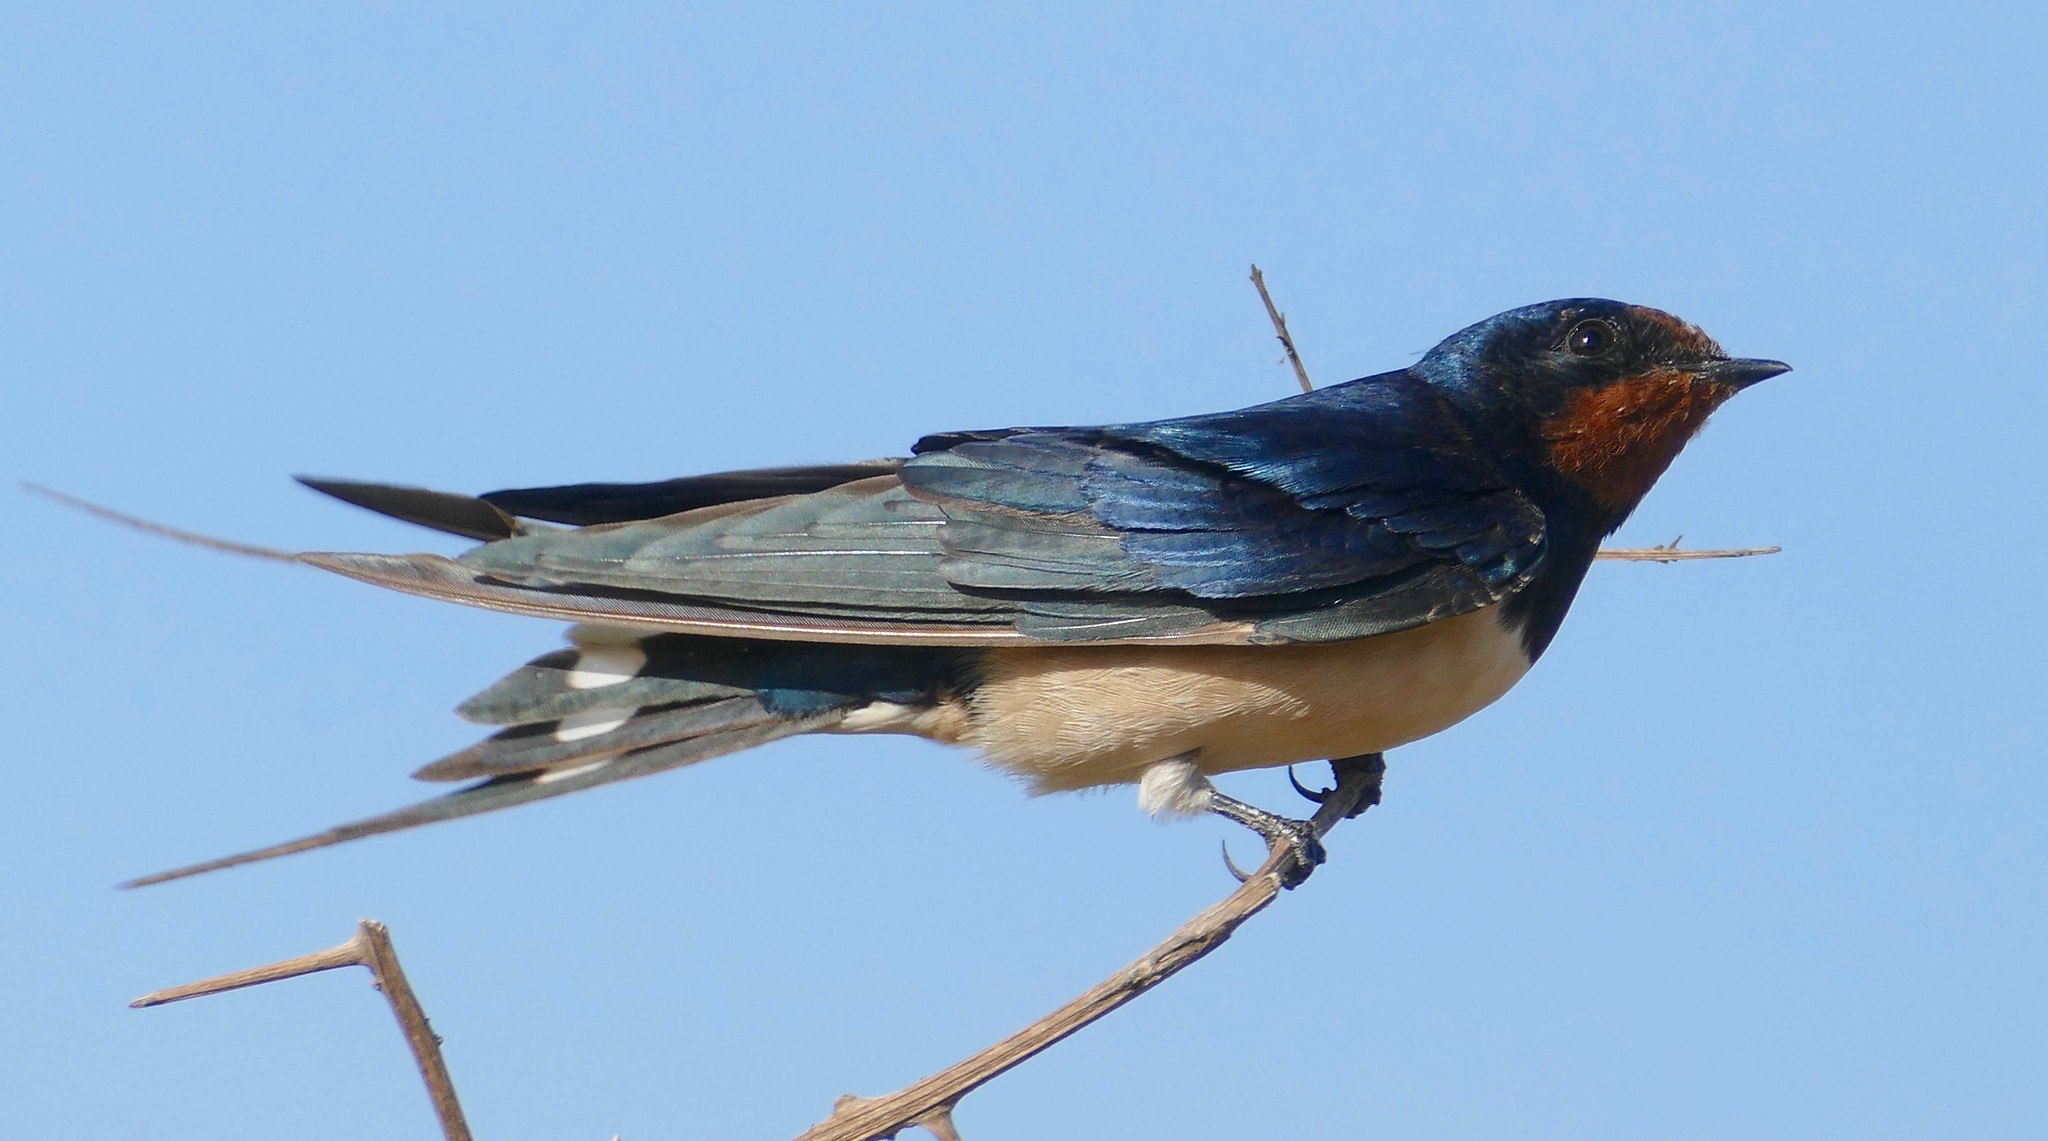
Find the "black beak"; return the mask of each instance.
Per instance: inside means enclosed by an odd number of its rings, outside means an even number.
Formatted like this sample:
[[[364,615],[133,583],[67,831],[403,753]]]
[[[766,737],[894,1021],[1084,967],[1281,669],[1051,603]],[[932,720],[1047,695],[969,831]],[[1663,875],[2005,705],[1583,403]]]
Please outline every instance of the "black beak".
[[[1738,390],[1791,370],[1791,366],[1777,360],[1744,358],[1724,359],[1709,362],[1693,373],[1700,380],[1727,386]]]

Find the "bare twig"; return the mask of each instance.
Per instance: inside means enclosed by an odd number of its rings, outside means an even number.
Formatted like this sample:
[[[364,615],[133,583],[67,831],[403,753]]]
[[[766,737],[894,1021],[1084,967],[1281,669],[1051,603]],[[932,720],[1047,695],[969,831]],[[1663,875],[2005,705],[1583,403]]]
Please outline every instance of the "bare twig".
[[[1677,538],[1669,544],[1650,548],[1617,548],[1600,550],[1595,557],[1599,560],[1668,563],[1674,562],[1751,557],[1778,553],[1783,549],[1777,546],[1735,549],[1680,550]],[[1259,267],[1252,264],[1250,276],[1304,392],[1313,391],[1313,386],[1299,355],[1283,314],[1277,308],[1270,295]]]
[[[1276,307],[1266,287],[1262,272],[1256,264],[1250,266],[1250,278],[1258,292],[1279,340],[1304,393],[1311,392],[1314,388],[1292,338],[1284,316]]]
[[[1273,902],[1297,856],[1292,845],[1275,845],[1264,864],[1230,895],[1193,918],[1148,953],[1049,1014],[981,1052],[891,1094],[876,1098],[842,1097],[830,1118],[802,1134],[796,1141],[866,1141],[893,1136],[912,1125],[923,1125],[944,1141],[958,1136],[951,1132],[950,1111],[964,1095],[1129,1002],[1219,947],[1244,923]],[[1318,838],[1326,834],[1341,820],[1357,815],[1378,802],[1385,764],[1378,754],[1331,761],[1338,780],[1309,822]]]
[[[1600,550],[1596,555],[1597,560],[1667,563],[1685,561],[1740,558],[1775,554],[1783,551],[1780,546],[1734,549],[1680,549],[1674,545],[1646,548],[1609,548]]]
[[[361,921],[353,939],[329,950],[163,990],[135,999],[130,1005],[135,1008],[148,1007],[358,964],[369,969],[374,985],[384,994],[413,1054],[447,1141],[471,1141],[472,1135],[461,1110],[455,1089],[440,1050],[440,1043],[405,976],[385,926],[377,921]]]

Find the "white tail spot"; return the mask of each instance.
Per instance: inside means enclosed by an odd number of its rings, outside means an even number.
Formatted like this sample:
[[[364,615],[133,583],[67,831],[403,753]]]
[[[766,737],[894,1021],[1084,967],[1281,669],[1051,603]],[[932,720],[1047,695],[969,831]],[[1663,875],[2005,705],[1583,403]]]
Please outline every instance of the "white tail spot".
[[[839,732],[851,733],[872,732],[900,732],[914,724],[917,715],[924,710],[899,704],[878,701],[848,712],[834,729]]]
[[[647,662],[646,653],[637,645],[617,645],[596,644],[581,646],[574,666],[565,678],[568,689],[585,690],[620,684],[634,678]]]
[[[548,769],[534,778],[534,783],[541,784],[553,782],[592,771],[608,764],[617,754],[610,754],[592,761],[568,766]]]
[[[594,709],[570,714],[560,720],[553,734],[557,741],[565,743],[597,736],[610,732],[627,723],[638,710]]]

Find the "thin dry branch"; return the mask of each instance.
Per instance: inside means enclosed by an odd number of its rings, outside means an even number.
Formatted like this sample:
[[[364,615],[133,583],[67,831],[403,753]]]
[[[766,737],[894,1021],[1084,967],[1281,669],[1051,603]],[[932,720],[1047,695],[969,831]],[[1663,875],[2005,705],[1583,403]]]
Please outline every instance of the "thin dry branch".
[[[1131,1001],[1222,945],[1241,925],[1275,901],[1298,857],[1291,844],[1276,844],[1261,867],[1226,898],[1194,917],[1146,954],[1051,1013],[979,1053],[889,1095],[876,1098],[842,1097],[830,1118],[802,1134],[795,1141],[868,1141],[890,1137],[911,1126],[923,1126],[945,1141],[956,1139],[950,1112],[966,1094]],[[1337,785],[1321,795],[1321,805],[1309,822],[1316,836],[1324,836],[1338,823],[1378,803],[1386,764],[1376,754],[1331,761]]]
[[[1735,549],[1680,550],[1677,538],[1669,545],[1649,548],[1623,548],[1603,549],[1596,554],[1597,560],[1669,563],[1674,562],[1751,557],[1778,553],[1783,549],[1777,546]],[[1250,267],[1250,277],[1304,392],[1312,392],[1314,387],[1306,371],[1283,315],[1277,308],[1267,288],[1262,271],[1255,263]]]
[[[405,976],[387,929],[381,922],[362,920],[353,939],[335,948],[264,966],[235,972],[141,996],[129,1005],[134,1008],[149,1007],[348,966],[364,966],[371,972],[373,984],[384,994],[411,1050],[447,1141],[473,1141],[461,1109],[453,1083],[440,1050],[440,1043]]]
[[[1675,539],[1672,544],[1647,548],[1607,548],[1597,552],[1595,559],[1609,561],[1626,561],[1668,563],[1674,562],[1752,557],[1780,553],[1783,549],[1778,546],[1736,549],[1680,549]]]
[[[1262,271],[1255,263],[1250,268],[1250,278],[1258,292],[1288,360],[1304,393],[1313,391],[1313,386],[1290,333],[1284,316],[1276,307],[1265,284]]]

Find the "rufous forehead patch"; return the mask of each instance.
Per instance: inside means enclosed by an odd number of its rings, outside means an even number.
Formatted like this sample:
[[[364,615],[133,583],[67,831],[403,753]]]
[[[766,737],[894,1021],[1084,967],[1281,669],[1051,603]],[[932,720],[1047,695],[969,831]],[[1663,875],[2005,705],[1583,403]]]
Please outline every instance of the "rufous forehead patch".
[[[1631,306],[1630,310],[1633,316],[1644,322],[1664,329],[1676,344],[1686,353],[1707,357],[1716,357],[1724,355],[1718,343],[1698,327],[1666,312],[1642,306]]]

